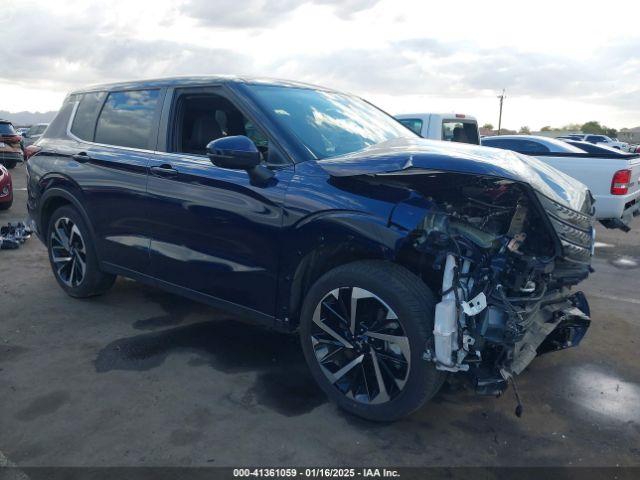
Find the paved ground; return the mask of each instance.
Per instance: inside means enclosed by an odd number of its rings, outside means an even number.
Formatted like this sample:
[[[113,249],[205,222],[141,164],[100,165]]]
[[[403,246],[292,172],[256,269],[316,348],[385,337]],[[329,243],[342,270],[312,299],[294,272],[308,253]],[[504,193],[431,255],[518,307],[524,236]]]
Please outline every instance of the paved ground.
[[[45,249],[34,237],[19,251],[0,251],[0,454],[22,466],[93,465],[336,465],[341,464],[442,465],[640,465],[640,371],[638,367],[640,340],[639,297],[640,222],[636,222],[636,231],[629,234],[600,230],[595,273],[584,286],[592,305],[594,324],[581,347],[539,358],[519,380],[525,407],[523,419],[515,418],[512,392],[499,399],[478,397],[459,387],[447,386],[432,403],[407,420],[390,425],[372,424],[342,413],[326,401],[309,377],[296,339],[237,322],[220,312],[123,279],[105,296],[85,301],[68,299],[58,287],[49,270]],[[0,223],[23,217],[25,196],[23,166],[15,169],[16,206],[0,216]]]

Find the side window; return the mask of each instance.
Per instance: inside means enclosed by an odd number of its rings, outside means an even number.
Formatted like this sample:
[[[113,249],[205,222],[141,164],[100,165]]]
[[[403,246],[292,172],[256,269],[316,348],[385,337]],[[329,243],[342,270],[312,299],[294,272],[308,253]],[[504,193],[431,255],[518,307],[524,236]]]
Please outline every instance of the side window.
[[[411,130],[415,133],[419,135],[421,135],[422,128],[423,124],[422,120],[418,119],[399,119],[399,122],[403,125]]]
[[[485,146],[504,149],[513,149],[512,145],[510,144],[512,143],[507,140],[503,139],[491,138],[484,138],[482,144]]]
[[[152,147],[152,139],[154,131],[154,121],[159,105],[160,90],[138,90],[134,91],[114,92],[109,94],[98,119],[95,136],[95,142],[111,145],[145,149]]]
[[[527,140],[519,140],[515,142],[517,145],[517,151],[524,153],[545,153],[550,151],[548,147],[547,147],[541,143]]]
[[[267,163],[274,164],[286,163],[284,159],[275,153],[275,149],[270,149],[269,140],[262,130],[246,117],[225,96],[208,93],[184,93],[178,98],[176,112],[176,125],[172,151],[200,155],[206,155],[206,145],[213,140],[226,136],[245,135],[253,141]]]
[[[98,114],[106,96],[106,92],[91,92],[83,95],[76,112],[71,128],[71,132],[78,138],[89,141],[93,141],[94,133]]]
[[[245,128],[246,136],[252,140],[260,150],[260,148],[268,149],[268,140],[266,136],[259,130],[256,127],[250,120],[245,120]]]

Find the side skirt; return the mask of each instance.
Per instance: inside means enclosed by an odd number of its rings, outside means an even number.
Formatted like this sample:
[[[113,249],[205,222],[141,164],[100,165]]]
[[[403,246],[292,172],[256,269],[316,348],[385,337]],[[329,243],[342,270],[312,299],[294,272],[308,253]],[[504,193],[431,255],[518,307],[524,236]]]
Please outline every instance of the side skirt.
[[[104,261],[100,263],[100,268],[106,272],[132,279],[151,286],[157,287],[164,290],[216,308],[218,308],[238,317],[243,320],[247,320],[260,325],[286,333],[291,331],[280,326],[281,322],[277,322],[275,317],[269,315],[222,299],[204,294],[197,291],[167,282],[148,275]]]

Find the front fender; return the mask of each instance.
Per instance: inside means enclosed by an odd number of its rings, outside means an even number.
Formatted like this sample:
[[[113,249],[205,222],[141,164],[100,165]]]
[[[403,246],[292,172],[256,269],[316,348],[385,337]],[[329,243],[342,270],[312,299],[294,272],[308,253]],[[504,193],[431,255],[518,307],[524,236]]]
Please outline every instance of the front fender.
[[[389,226],[387,217],[378,216],[365,212],[342,210],[316,212],[293,225],[283,236],[287,240],[283,247],[281,266],[278,302],[278,318],[285,328],[294,328],[297,323],[297,317],[306,291],[320,276],[338,265],[364,259],[377,259],[394,261],[404,235],[402,231]]]

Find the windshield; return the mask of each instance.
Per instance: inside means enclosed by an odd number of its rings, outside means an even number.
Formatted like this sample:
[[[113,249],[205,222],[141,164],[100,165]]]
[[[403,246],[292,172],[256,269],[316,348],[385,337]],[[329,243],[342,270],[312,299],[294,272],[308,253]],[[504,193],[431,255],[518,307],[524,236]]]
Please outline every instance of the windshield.
[[[390,116],[359,98],[337,93],[301,88],[255,85],[251,85],[250,89],[256,96],[258,103],[281,125],[288,129],[316,158],[321,159],[351,153],[375,144],[397,138],[416,138],[416,135]]]

